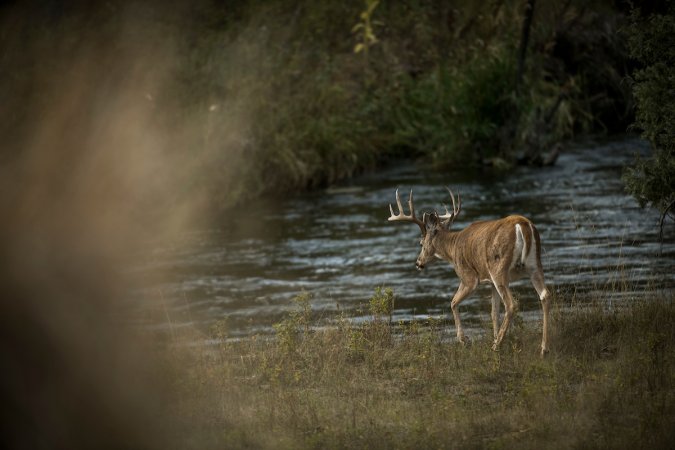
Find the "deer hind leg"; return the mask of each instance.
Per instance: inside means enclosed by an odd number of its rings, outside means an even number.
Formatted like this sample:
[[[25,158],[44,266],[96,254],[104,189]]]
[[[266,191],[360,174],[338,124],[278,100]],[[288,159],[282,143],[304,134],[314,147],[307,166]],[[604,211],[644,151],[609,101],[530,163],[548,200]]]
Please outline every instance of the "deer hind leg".
[[[492,285],[492,291],[491,302],[492,306],[491,310],[491,314],[493,329],[493,336],[495,340],[497,337],[499,328],[498,327],[499,314],[501,298],[496,288]]]
[[[463,331],[461,325],[458,308],[459,303],[474,291],[478,283],[477,280],[472,280],[468,282],[461,281],[457,291],[453,297],[451,304],[452,311],[456,328],[458,341],[464,344],[465,340]]]
[[[511,320],[515,312],[515,305],[507,282],[505,283],[494,283],[494,286],[498,293],[501,297],[505,307],[505,314],[500,328],[495,339],[492,349],[493,351],[497,351],[508,329]]]
[[[550,294],[546,287],[542,270],[539,269],[532,272],[531,279],[533,285],[539,296],[542,305],[543,317],[543,327],[541,349],[541,355],[544,356],[549,351],[548,346],[548,326],[549,320],[550,298]]]

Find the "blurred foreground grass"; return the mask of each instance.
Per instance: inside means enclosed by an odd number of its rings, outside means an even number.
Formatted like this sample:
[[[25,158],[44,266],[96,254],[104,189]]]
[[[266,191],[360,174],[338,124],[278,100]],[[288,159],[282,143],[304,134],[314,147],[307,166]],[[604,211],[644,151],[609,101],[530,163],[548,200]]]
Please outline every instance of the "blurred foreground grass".
[[[540,321],[514,323],[499,353],[490,351],[491,337],[486,320],[484,337],[478,337],[466,348],[447,338],[453,330],[440,327],[434,320],[391,326],[384,306],[388,293],[379,290],[370,304],[373,321],[355,325],[343,316],[333,328],[313,328],[308,294],[297,297],[298,309],[277,326],[275,339],[253,337],[237,341],[219,340],[216,346],[192,346],[195,334],[174,335],[161,359],[172,384],[170,441],[178,448],[632,448],[667,448],[675,435],[672,425],[675,421],[675,306],[672,295],[657,294],[647,300],[617,305],[598,300],[591,305],[553,308],[552,353],[545,359],[539,358]],[[224,337],[225,329],[213,330],[214,337]],[[559,298],[556,305],[567,303]]]

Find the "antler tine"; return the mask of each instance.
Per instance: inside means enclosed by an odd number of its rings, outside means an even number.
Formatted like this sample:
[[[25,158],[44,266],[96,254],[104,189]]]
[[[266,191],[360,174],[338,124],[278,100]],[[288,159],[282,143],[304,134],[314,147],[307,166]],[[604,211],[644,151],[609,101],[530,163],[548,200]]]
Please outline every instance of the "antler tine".
[[[404,213],[404,209],[403,209],[399,193],[399,191],[397,188],[396,193],[396,200],[398,208],[400,214],[402,214]]]
[[[446,188],[450,195],[453,206],[452,214],[448,209],[446,205],[444,205],[445,210],[445,214],[438,217],[443,220],[447,227],[452,223],[461,210],[461,200],[459,192],[457,198],[457,203],[456,203],[453,192],[446,186]]]
[[[389,205],[391,217],[387,220],[391,221],[395,218],[399,216],[403,213],[403,210],[402,205],[400,199],[398,188],[397,187],[395,195],[398,208],[399,214],[398,216],[394,213],[391,203]]]
[[[408,204],[410,210],[410,214],[406,215],[401,201],[398,189],[396,191],[396,201],[398,208],[398,214],[394,214],[393,208],[391,204],[389,204],[391,216],[388,219],[388,221],[406,221],[415,223],[419,226],[421,231],[424,236],[426,229],[424,223],[415,216],[414,209],[412,189],[411,188]]]

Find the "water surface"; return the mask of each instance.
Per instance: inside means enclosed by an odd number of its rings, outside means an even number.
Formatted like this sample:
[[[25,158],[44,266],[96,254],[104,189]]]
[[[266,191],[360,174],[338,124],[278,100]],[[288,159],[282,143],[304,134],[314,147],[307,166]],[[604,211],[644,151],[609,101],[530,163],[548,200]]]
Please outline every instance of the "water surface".
[[[304,290],[311,292],[313,309],[329,323],[339,309],[351,316],[368,318],[363,309],[376,286],[393,287],[396,297],[395,320],[429,317],[448,319],[450,301],[459,281],[449,265],[440,261],[418,272],[414,265],[419,249],[419,228],[413,224],[386,222],[397,187],[404,193],[413,187],[417,214],[438,208],[450,201],[444,186],[461,193],[464,207],[453,228],[459,229],[474,221],[493,219],[516,213],[530,218],[537,226],[542,238],[542,261],[547,283],[566,303],[609,289],[617,300],[642,296],[646,286],[672,291],[675,281],[672,267],[675,260],[675,234],[672,223],[666,226],[663,247],[658,244],[658,212],[640,209],[633,198],[625,194],[620,177],[622,166],[631,161],[635,152],[646,153],[646,144],[636,139],[578,145],[563,152],[554,168],[517,168],[509,174],[456,169],[434,174],[411,162],[402,162],[375,173],[363,175],[334,187],[281,200],[260,200],[223,217],[215,228],[186,233],[169,242],[149,242],[143,262],[132,270],[143,278],[143,287],[133,294],[147,309],[162,309],[162,315],[146,315],[145,326],[161,327],[195,324],[201,328],[225,319],[230,336],[264,333],[292,307],[291,298]],[[468,326],[485,328],[489,318],[489,286],[482,286],[462,303],[461,314]],[[527,319],[540,309],[535,291],[527,279],[513,284],[520,311]]]

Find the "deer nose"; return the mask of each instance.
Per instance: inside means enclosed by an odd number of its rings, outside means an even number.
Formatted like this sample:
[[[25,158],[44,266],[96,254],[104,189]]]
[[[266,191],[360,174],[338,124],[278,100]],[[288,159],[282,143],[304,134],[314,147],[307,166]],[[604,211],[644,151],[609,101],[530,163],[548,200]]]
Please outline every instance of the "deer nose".
[[[416,264],[415,263],[417,269],[420,270],[424,269],[425,266],[424,265],[419,263],[419,261],[417,261]]]

